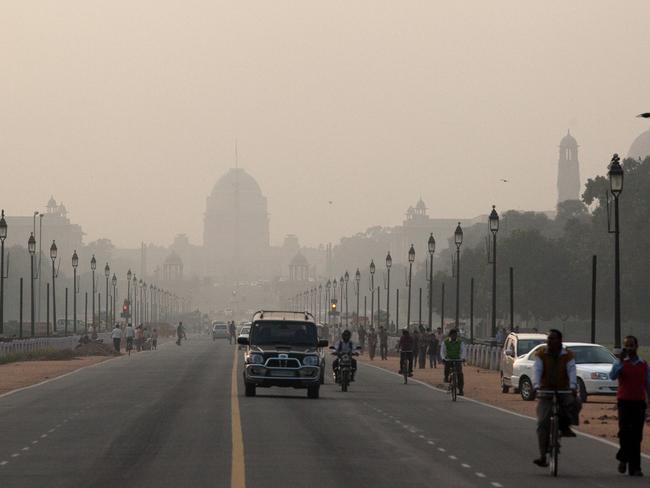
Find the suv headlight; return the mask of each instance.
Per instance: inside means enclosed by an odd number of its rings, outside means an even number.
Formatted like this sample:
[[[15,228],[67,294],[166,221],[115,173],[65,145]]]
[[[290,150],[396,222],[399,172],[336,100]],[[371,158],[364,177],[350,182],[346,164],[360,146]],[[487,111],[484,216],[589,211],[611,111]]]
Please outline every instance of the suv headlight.
[[[312,356],[305,356],[303,359],[303,364],[307,366],[318,366],[320,363],[320,358],[317,356]]]
[[[248,362],[251,364],[262,364],[264,363],[264,359],[263,355],[259,354],[250,354],[248,358]]]
[[[609,379],[609,375],[607,373],[601,372],[592,372],[591,375],[591,379],[598,380],[607,380]]]

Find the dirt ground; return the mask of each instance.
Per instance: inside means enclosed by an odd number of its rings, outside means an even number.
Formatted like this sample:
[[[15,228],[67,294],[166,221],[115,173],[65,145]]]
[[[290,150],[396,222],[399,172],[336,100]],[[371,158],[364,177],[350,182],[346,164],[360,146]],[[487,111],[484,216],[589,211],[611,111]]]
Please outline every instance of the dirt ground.
[[[465,396],[502,408],[530,416],[535,417],[536,402],[523,401],[520,395],[512,393],[505,394],[501,393],[499,374],[497,371],[491,371],[465,365],[464,371],[465,381]],[[580,418],[580,425],[577,430],[617,443],[618,418],[616,408],[615,397],[603,396],[591,396],[583,406]],[[445,388],[442,365],[438,365],[438,369],[414,369],[414,378],[437,387]],[[371,362],[366,354],[360,357],[361,361],[396,372],[399,370],[399,361],[395,356],[381,362],[377,356]],[[642,446],[643,452],[650,454],[650,421],[644,432],[645,436]]]
[[[101,362],[111,358],[108,356],[88,356],[69,360],[43,361],[28,361],[11,363],[0,366],[0,395],[15,389],[21,388],[74,371],[80,368]]]

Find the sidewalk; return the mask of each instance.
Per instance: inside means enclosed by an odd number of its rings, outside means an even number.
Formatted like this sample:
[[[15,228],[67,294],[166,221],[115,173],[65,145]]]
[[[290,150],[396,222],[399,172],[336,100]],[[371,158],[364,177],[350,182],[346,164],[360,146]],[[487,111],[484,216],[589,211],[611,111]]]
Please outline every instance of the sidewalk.
[[[501,393],[499,372],[465,366],[464,370],[465,382],[465,396],[479,401],[528,416],[535,417],[536,402],[523,401],[520,395],[512,393],[505,394]],[[617,443],[618,419],[615,397],[603,396],[591,396],[583,406],[580,417],[580,425],[577,430]],[[427,369],[415,369],[413,378],[442,389],[447,389],[443,381],[443,367],[439,364],[437,369],[429,369],[427,363]],[[382,361],[376,355],[374,361],[370,361],[368,356],[366,353],[358,358],[362,362],[386,369],[396,373],[399,369],[399,359],[390,355],[388,360]],[[642,448],[643,452],[650,454],[650,423],[647,423]]]

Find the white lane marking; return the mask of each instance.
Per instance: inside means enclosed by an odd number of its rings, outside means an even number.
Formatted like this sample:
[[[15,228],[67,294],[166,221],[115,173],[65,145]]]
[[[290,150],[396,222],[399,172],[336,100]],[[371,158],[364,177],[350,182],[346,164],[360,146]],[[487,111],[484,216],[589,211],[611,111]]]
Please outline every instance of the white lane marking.
[[[422,439],[426,438],[425,437],[424,435],[420,434],[418,437]]]
[[[449,459],[453,460],[457,460],[458,459],[457,457],[453,455],[449,455],[449,457],[448,455]]]
[[[461,464],[462,467],[468,469],[472,467],[468,464],[464,463]]]
[[[485,478],[486,476],[486,475],[480,472],[476,472],[475,475],[480,478]]]
[[[47,436],[47,434],[43,434],[39,437],[44,438],[48,437]]]
[[[490,484],[496,488],[501,488],[504,486],[497,482],[491,482],[492,483]]]
[[[57,429],[53,428],[49,430],[48,433],[52,433]]]
[[[428,444],[433,445],[435,445],[435,442],[430,440],[426,442],[428,442]]]
[[[22,451],[28,451],[30,449],[27,445],[26,447],[24,447],[23,446]]]
[[[59,428],[61,427],[61,424],[58,424],[54,427]]]
[[[4,465],[8,464],[8,461],[4,460],[1,462],[0,461],[0,466],[4,466]]]
[[[34,440],[33,442],[32,440],[32,444],[37,444],[38,442],[38,440]]]
[[[473,403],[514,416],[537,422],[537,419],[533,417],[508,410],[497,406],[464,396],[459,400]],[[573,429],[578,435],[609,446],[618,449],[620,446],[614,442],[574,429]],[[438,392],[447,394],[449,392],[445,389],[441,389],[428,384],[416,379],[411,379],[412,382]],[[374,368],[375,369],[394,376],[402,376],[380,367],[364,363],[359,363],[366,367]],[[646,459],[650,459],[650,454],[641,453],[641,456]]]
[[[12,456],[10,457],[15,458],[20,456],[20,453],[14,453],[10,455]]]
[[[441,452],[446,452],[446,449],[444,448],[439,447],[438,450]]]
[[[67,423],[68,421],[68,419],[64,419],[64,421],[62,422]]]

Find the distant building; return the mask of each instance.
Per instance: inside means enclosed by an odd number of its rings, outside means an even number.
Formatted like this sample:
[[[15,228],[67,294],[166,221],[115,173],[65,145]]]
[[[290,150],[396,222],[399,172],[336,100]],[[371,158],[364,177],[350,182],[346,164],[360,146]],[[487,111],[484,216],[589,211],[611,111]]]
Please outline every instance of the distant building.
[[[558,175],[557,181],[558,197],[558,203],[570,200],[580,200],[580,179],[578,153],[578,145],[576,140],[568,131],[566,136],[562,138],[559,148]]]
[[[627,156],[628,158],[645,160],[644,159],[650,155],[650,129],[640,134],[633,142],[628,152]]]

